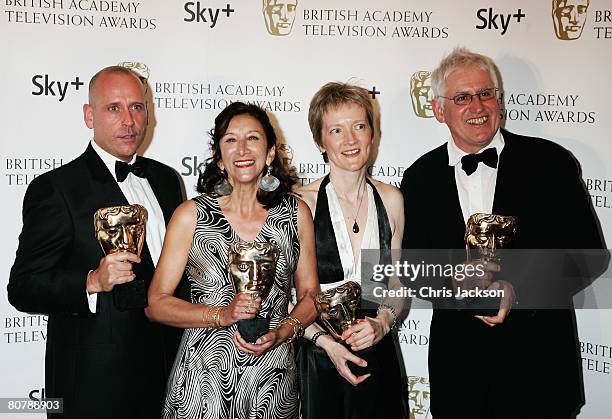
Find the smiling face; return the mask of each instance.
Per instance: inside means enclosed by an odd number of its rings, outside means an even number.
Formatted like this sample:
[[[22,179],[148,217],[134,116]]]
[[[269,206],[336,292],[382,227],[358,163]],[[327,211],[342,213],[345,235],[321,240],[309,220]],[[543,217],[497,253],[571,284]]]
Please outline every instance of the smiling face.
[[[268,151],[268,142],[263,128],[260,122],[248,113],[234,116],[231,120],[225,133],[221,138],[219,144],[219,150],[221,157],[219,168],[227,171],[228,179],[233,186],[240,184],[256,184],[261,176],[265,167],[273,161],[276,147],[272,146]]]
[[[318,147],[321,152],[326,152],[329,160],[330,170],[340,170],[354,171],[362,169],[368,161],[373,140],[372,129],[368,121],[365,109],[360,105],[353,103],[347,103],[327,110],[324,114],[322,120],[321,143]]]
[[[144,94],[144,87],[136,75],[121,73],[108,72],[100,74],[90,94],[90,103],[83,106],[85,124],[94,131],[94,141],[104,150],[118,159],[129,162],[144,140],[147,126],[147,112]]]
[[[478,96],[472,96],[472,102],[467,105],[456,105],[451,99],[437,98],[432,102],[435,116],[438,121],[447,125],[455,143],[460,149],[468,153],[476,153],[490,143],[500,126],[500,115],[499,102],[496,98],[482,102]],[[479,68],[460,68],[452,73],[446,80],[446,90],[443,96],[451,98],[459,94],[468,94],[472,95],[485,89],[496,87],[488,72]]]

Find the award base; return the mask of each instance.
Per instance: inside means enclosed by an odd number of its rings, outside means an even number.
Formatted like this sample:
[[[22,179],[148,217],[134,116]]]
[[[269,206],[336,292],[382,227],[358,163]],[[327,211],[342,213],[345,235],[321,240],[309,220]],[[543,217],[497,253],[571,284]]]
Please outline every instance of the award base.
[[[116,285],[114,286],[112,291],[113,297],[113,303],[116,309],[120,311],[124,311],[144,308],[148,306],[147,293],[144,280],[140,279],[135,279],[132,281],[127,283]]]
[[[496,316],[499,310],[501,302],[501,298],[496,297],[494,298],[472,298],[466,299],[466,303],[465,307],[469,310],[471,315],[486,316]]]
[[[237,327],[240,334],[243,339],[249,343],[255,343],[258,338],[268,333],[269,329],[269,319],[257,317],[258,318],[243,320],[239,320],[237,323]]]

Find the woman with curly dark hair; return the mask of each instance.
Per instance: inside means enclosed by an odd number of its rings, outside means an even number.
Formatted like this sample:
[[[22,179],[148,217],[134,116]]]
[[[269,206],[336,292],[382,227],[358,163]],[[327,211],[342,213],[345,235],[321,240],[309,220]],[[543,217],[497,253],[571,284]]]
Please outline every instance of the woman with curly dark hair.
[[[257,106],[237,102],[231,104],[218,115],[211,133],[211,156],[198,182],[199,196],[182,204],[175,212],[168,228],[162,253],[149,292],[149,306],[146,311],[151,320],[186,329],[169,380],[163,418],[225,418],[246,417],[269,418],[298,418],[299,408],[296,368],[292,343],[317,316],[313,299],[319,289],[316,270],[312,217],[307,205],[289,193],[297,179],[277,154],[277,139],[267,114]],[[242,249],[274,245],[278,252],[272,287],[264,299],[245,292],[235,292],[228,270],[234,263],[228,254],[237,244]],[[269,318],[269,331],[251,342],[238,331],[237,322],[256,318]],[[186,302],[172,296],[185,271],[191,286],[191,302]],[[263,275],[255,264],[241,263],[236,268],[247,276]],[[297,289],[297,303],[288,314],[288,302],[292,283]]]

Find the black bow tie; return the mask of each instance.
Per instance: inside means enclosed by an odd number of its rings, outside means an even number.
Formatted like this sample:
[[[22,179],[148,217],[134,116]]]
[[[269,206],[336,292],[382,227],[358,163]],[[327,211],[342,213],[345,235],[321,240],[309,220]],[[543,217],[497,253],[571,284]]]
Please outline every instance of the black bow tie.
[[[122,161],[116,161],[115,166],[115,174],[118,182],[123,182],[127,177],[129,173],[133,173],[134,175],[142,178],[146,177],[146,169],[147,163],[145,159],[137,155],[136,161],[131,165],[126,163]]]
[[[481,153],[477,154],[469,154],[462,157],[461,160],[462,168],[466,173],[469,176],[476,171],[478,164],[481,162],[492,168],[497,168],[498,158],[496,148],[493,147],[485,150]]]

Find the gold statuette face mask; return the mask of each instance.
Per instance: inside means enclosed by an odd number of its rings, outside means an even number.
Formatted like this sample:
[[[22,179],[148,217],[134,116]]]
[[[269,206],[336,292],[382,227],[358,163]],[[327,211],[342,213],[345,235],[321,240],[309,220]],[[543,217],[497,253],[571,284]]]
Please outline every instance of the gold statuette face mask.
[[[493,214],[477,213],[470,216],[467,223],[465,237],[466,249],[468,260],[479,259],[486,261],[500,262],[496,253],[496,249],[500,249],[507,248],[516,233],[516,222],[514,217]]]
[[[235,293],[247,293],[251,295],[253,301],[260,296],[263,301],[270,291],[275,279],[276,268],[279,257],[279,250],[276,244],[268,242],[236,242],[229,247],[228,269]],[[236,323],[238,330],[243,339],[250,343],[254,343],[261,336],[269,332],[269,315],[260,312],[255,318],[240,320]]]
[[[316,306],[319,313],[319,317],[327,330],[334,338],[340,340],[343,332],[351,326],[356,323],[356,313],[361,301],[361,286],[356,282],[350,281],[337,287],[319,293],[315,300]]]
[[[231,245],[229,249],[229,272],[233,282],[235,292],[240,293],[244,292],[254,294],[253,298],[261,297],[263,299],[266,297],[274,281],[279,252],[278,248],[275,244],[267,242],[238,242]]]
[[[147,210],[141,205],[130,205],[99,208],[94,215],[94,224],[96,237],[100,244],[105,255],[112,254],[118,252],[130,252],[140,256],[143,245],[145,240],[146,232]]]

